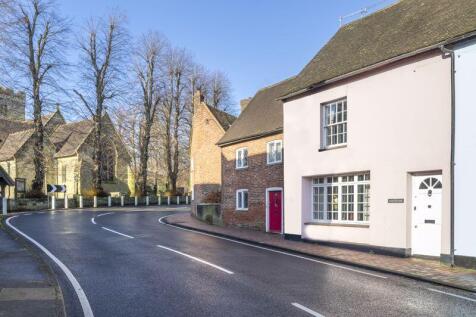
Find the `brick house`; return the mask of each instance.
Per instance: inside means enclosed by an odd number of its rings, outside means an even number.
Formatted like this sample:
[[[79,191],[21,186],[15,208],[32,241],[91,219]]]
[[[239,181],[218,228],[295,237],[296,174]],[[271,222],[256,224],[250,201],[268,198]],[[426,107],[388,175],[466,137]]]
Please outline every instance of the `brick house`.
[[[222,163],[222,209],[224,224],[229,225],[279,233],[283,232],[282,220],[284,211],[283,200],[283,127],[282,102],[276,100],[286,91],[289,80],[262,89],[250,100],[242,101],[242,113],[217,144],[221,147]]]
[[[192,212],[196,215],[197,205],[203,203],[207,203],[218,202],[221,183],[221,153],[220,149],[216,144],[229,128],[236,118],[229,114],[209,106],[204,102],[203,97],[198,90],[194,97],[194,112],[192,120],[192,127],[190,151],[190,184],[192,191]]]

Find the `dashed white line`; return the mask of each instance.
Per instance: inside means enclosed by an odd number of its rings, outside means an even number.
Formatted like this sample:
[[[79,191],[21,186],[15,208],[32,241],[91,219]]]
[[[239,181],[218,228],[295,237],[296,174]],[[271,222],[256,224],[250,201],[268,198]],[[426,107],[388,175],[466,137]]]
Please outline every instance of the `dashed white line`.
[[[100,227],[103,229],[119,235],[132,239],[135,237],[125,234],[121,233],[112,229],[110,229],[106,227]]]
[[[97,223],[95,221],[95,217],[92,217],[91,220],[92,223],[96,225]]]
[[[106,215],[113,214],[113,212],[106,212],[108,213],[103,213],[96,216],[97,217],[105,216]]]
[[[304,306],[298,303],[292,303],[293,306],[306,312],[313,316],[318,317],[324,317],[324,316]]]
[[[426,288],[430,291],[439,293],[443,294],[457,298],[473,302],[476,302],[476,299],[463,296],[446,292],[431,288]]]
[[[21,231],[10,223],[10,221],[19,216],[14,216],[6,220],[7,225],[35,245],[57,264],[59,268],[63,271],[73,287],[77,295],[79,300],[85,317],[94,317],[90,304],[84,291],[81,287],[79,283],[70,270],[55,256],[47,249],[38,242]]]
[[[160,245],[156,245],[159,247],[167,250],[181,255],[189,258],[196,261],[207,265],[222,271],[228,274],[234,274],[233,272],[224,268],[196,257],[190,255],[173,249],[171,248]]]
[[[358,273],[383,279],[387,279],[387,277],[380,275],[354,269],[343,266],[322,261],[311,258],[290,253],[259,246],[248,243],[235,240],[215,235],[184,228],[179,227],[168,224],[163,221],[164,217],[165,218],[169,216],[166,216],[159,218],[159,223],[178,229],[195,233],[220,239],[247,246],[280,254],[286,255],[305,260],[326,265]]]

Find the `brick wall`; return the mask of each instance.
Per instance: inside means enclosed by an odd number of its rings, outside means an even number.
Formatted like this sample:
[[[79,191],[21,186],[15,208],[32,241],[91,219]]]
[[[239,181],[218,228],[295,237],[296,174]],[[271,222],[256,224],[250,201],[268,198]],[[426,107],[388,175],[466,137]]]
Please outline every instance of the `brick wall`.
[[[216,144],[224,134],[224,130],[219,124],[203,102],[196,102],[194,110],[192,133],[191,152],[190,156],[191,160],[190,177],[190,182],[193,193],[192,207],[195,212],[196,205],[202,202],[206,198],[209,193],[219,191],[221,182],[221,150]]]
[[[274,140],[282,140],[282,133],[258,139],[222,147],[222,208],[225,225],[251,228],[252,229],[265,230],[266,222],[266,189],[273,187],[283,187],[283,163],[271,165],[267,165],[266,151],[267,143]],[[248,211],[236,211],[236,189],[248,189]],[[243,147],[248,147],[248,167],[244,169],[236,169],[235,154],[236,150]]]

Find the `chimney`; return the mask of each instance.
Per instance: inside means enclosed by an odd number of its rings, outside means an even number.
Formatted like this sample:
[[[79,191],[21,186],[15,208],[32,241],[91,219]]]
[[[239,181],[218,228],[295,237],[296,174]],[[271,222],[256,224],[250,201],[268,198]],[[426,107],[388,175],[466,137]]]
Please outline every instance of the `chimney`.
[[[247,97],[249,98],[243,99],[241,100],[240,103],[241,112],[245,111],[244,110],[248,105],[252,98],[251,97]]]

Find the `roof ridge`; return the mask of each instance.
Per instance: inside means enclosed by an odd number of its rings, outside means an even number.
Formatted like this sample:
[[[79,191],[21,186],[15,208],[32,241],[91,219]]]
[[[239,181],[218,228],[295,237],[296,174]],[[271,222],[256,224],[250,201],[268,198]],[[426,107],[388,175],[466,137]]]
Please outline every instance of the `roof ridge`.
[[[350,21],[347,23],[342,24],[339,28],[340,29],[355,23],[357,23],[366,19],[374,15],[383,13],[381,12],[388,9],[389,9],[396,5],[401,4],[399,3],[406,1],[410,1],[408,0],[392,0],[393,2],[385,6],[374,11],[369,14],[363,16],[357,19]]]

